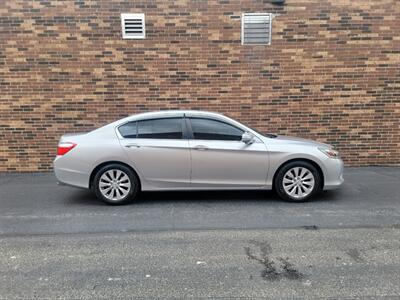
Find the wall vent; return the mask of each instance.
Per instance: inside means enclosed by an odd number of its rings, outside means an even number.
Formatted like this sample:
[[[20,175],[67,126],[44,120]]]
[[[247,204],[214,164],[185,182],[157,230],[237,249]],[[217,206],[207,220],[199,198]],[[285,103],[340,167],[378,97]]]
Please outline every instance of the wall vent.
[[[242,13],[242,31],[241,37],[242,45],[270,45],[271,43],[272,13]]]
[[[144,39],[145,37],[145,15],[143,14],[121,14],[121,18],[122,34],[123,39]]]

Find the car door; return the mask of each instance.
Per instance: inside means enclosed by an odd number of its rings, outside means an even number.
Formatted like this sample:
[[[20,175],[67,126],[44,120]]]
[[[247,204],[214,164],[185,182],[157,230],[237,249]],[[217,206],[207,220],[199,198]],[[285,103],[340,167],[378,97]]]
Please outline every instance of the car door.
[[[169,118],[146,119],[128,123],[121,126],[118,129],[122,137],[120,141],[128,156],[132,165],[146,182],[146,189],[171,189],[188,187],[190,183],[190,157],[188,140],[183,138],[183,133],[184,119],[181,117],[167,117]]]
[[[257,138],[255,138],[253,143],[247,144],[241,141],[244,130],[233,125],[219,120],[202,117],[189,117],[186,119],[191,133],[189,143],[191,154],[191,186],[194,188],[208,187],[213,188],[252,188],[265,186],[268,169],[268,157],[266,147],[262,141]]]

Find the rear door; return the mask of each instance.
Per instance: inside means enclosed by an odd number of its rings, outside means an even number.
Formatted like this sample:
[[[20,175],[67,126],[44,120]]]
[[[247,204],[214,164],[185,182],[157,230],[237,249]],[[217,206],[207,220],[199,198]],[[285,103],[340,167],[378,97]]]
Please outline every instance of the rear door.
[[[191,151],[192,170],[191,175],[191,186],[195,188],[253,188],[265,186],[268,169],[268,160],[267,149],[263,142],[255,138],[254,142],[250,144],[245,144],[241,140],[244,130],[226,122],[205,117],[188,117],[187,122],[192,134],[189,140],[189,144]]]
[[[190,156],[188,140],[183,138],[184,119],[181,117],[170,117],[166,118],[162,118],[142,120],[125,124],[119,127],[118,129],[122,137],[121,144],[127,153],[133,167],[140,173],[141,177],[145,179],[149,189],[155,188],[159,189],[182,188],[189,186],[190,182]]]

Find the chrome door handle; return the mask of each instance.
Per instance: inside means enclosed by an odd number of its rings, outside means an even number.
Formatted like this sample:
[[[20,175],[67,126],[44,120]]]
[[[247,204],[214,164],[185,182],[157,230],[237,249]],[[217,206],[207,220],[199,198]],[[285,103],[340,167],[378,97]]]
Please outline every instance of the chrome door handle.
[[[125,146],[125,147],[130,148],[140,148],[140,145],[136,144],[128,144],[126,145]]]
[[[202,145],[198,145],[192,148],[195,150],[204,151],[204,150],[208,150],[209,148],[206,146]]]

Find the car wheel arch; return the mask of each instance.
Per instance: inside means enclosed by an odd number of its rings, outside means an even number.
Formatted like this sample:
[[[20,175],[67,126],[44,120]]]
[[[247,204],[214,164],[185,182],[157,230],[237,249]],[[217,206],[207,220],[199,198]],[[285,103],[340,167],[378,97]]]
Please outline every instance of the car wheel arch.
[[[318,163],[313,160],[306,158],[294,158],[283,162],[280,165],[276,170],[273,175],[272,188],[274,188],[275,184],[276,177],[280,170],[286,165],[293,162],[306,162],[312,164],[317,170],[321,178],[321,184],[320,182],[321,188],[322,189],[323,189],[325,180],[324,177],[324,173],[321,167]]]
[[[103,167],[107,165],[114,164],[119,164],[124,166],[128,168],[137,176],[139,183],[139,189],[141,189],[141,179],[137,171],[131,166],[126,163],[120,161],[112,160],[114,161],[109,161],[103,162],[96,166],[92,171],[90,175],[89,183],[89,187],[91,190],[93,182],[93,181],[98,171]]]

